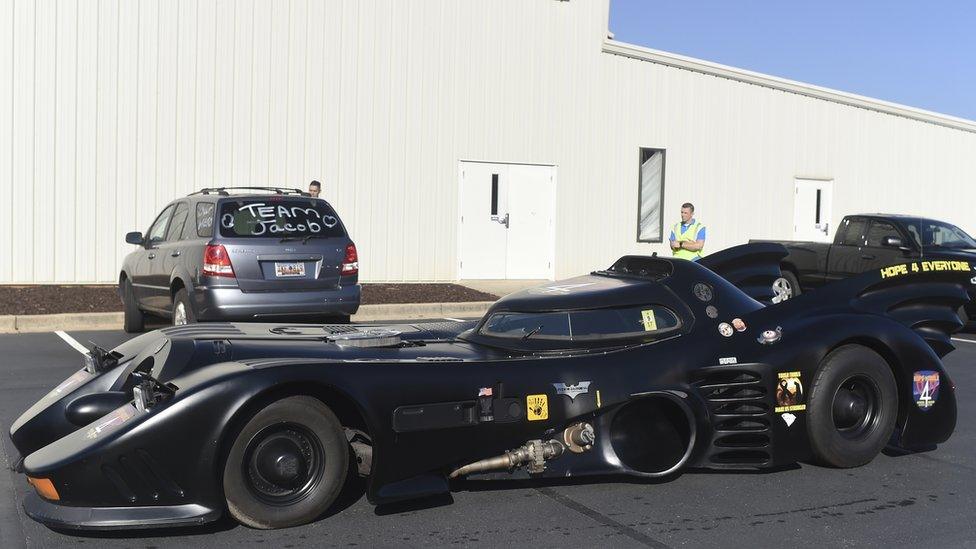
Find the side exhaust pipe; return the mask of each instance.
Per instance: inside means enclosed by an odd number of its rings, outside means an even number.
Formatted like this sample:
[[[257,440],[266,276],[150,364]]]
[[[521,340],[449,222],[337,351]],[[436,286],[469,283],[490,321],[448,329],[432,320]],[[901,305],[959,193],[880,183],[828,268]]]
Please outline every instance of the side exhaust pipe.
[[[545,462],[559,457],[567,450],[574,453],[581,453],[591,449],[595,439],[595,433],[592,425],[585,423],[577,423],[562,431],[561,440],[530,440],[520,447],[506,452],[499,456],[484,459],[461,467],[451,472],[449,477],[453,479],[463,475],[479,472],[498,470],[513,470],[524,465],[529,473],[542,473],[545,469]]]

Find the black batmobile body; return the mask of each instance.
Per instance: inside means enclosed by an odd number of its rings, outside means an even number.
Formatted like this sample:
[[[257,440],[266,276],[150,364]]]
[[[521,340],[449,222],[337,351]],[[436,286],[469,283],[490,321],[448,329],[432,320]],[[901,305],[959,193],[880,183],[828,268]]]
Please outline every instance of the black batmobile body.
[[[915,450],[946,441],[957,421],[954,389],[939,358],[952,349],[949,335],[962,325],[955,311],[968,300],[966,287],[974,273],[968,264],[915,262],[845,280],[776,305],[763,306],[785,249],[762,243],[731,249],[701,264],[653,257],[625,256],[610,269],[516,293],[497,301],[480,321],[367,327],[346,325],[210,324],[168,328],[142,335],[110,351],[94,349],[84,368],[21,415],[9,434],[24,459],[21,468],[37,490],[24,501],[27,514],[43,523],[66,528],[135,528],[195,524],[217,519],[225,511],[252,527],[278,527],[314,520],[331,504],[348,474],[368,476],[367,497],[377,504],[449,491],[449,478],[502,471],[544,478],[612,474],[663,476],[691,468],[771,468],[811,458],[841,468],[867,463],[887,443]]]

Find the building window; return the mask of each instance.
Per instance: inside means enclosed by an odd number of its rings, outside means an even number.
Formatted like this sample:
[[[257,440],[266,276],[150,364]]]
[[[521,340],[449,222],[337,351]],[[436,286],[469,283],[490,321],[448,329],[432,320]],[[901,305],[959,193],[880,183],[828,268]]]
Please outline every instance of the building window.
[[[638,242],[662,242],[663,220],[661,207],[664,193],[665,153],[664,149],[640,148],[638,216]]]

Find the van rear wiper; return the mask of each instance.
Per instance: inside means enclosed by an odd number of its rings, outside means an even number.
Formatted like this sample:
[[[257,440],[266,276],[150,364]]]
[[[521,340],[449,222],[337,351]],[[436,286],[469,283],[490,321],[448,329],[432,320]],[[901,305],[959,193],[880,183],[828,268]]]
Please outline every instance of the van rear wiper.
[[[313,238],[331,238],[327,235],[315,234],[310,234],[303,236],[287,236],[280,239],[280,243],[292,241],[296,241],[301,240],[304,245],[307,241]]]
[[[316,238],[331,238],[327,235],[315,234],[309,234],[302,239],[303,244],[307,243],[309,239]]]

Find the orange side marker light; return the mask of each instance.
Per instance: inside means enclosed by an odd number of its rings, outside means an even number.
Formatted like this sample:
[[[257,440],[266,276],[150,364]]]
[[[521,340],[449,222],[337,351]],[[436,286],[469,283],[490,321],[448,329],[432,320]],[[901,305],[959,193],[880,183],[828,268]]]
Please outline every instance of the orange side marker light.
[[[44,478],[35,478],[27,476],[28,481],[36,490],[41,497],[50,500],[58,501],[60,497],[55,487],[50,479]]]

